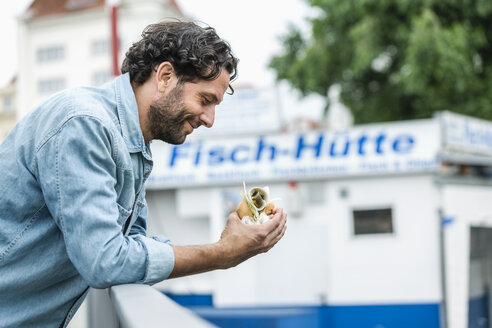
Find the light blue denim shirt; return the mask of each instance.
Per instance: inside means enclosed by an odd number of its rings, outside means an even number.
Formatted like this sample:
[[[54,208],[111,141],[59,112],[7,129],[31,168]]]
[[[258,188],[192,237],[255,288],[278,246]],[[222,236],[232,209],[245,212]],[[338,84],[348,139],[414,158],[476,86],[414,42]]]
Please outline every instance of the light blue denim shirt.
[[[60,93],[52,97],[20,121],[0,146],[0,327],[65,327],[85,297],[88,287],[102,288],[125,283],[139,283],[152,284],[167,278],[174,266],[174,254],[168,240],[163,236],[145,237],[147,210],[144,184],[152,168],[152,162],[149,144],[144,142],[139,122],[136,100],[127,73],[100,88],[75,88]]]

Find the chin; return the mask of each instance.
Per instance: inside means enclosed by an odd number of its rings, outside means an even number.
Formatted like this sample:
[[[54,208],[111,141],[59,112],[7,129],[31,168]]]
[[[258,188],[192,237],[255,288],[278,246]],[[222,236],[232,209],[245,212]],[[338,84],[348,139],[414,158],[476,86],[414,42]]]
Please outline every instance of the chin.
[[[179,145],[183,144],[186,140],[186,137],[182,138],[184,139],[175,140],[177,139],[169,140],[161,140],[167,143],[175,145]]]
[[[166,143],[174,145],[178,145],[183,144],[186,140],[186,135],[181,135],[178,139],[176,136],[166,135],[161,135],[161,136],[154,138],[160,140]]]
[[[184,133],[184,135],[183,133],[179,139],[178,139],[173,140],[177,143],[174,144],[183,144],[186,140],[187,136],[188,135]]]

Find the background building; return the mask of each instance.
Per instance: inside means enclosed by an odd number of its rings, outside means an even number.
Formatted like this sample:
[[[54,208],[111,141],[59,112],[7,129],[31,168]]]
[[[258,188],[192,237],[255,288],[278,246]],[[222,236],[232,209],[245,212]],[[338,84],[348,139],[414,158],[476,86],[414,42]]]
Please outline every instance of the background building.
[[[16,78],[13,78],[7,85],[0,89],[0,144],[5,137],[16,123]]]
[[[112,4],[102,0],[34,0],[27,10],[19,19],[19,70],[17,91],[18,109],[18,118],[22,117],[42,101],[54,93],[63,89],[80,85],[98,86],[108,81],[113,77],[112,26]],[[118,67],[120,67],[124,54],[131,44],[138,40],[143,29],[149,24],[165,19],[184,18],[174,0],[122,0],[117,4],[116,27],[118,48],[116,52]]]

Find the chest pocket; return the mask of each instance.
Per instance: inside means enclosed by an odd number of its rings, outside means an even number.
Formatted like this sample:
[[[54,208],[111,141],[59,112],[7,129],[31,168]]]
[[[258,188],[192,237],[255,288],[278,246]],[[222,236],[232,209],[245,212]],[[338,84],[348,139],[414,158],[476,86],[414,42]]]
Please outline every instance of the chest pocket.
[[[124,207],[117,203],[118,211],[119,211],[118,222],[117,220],[118,225],[123,226],[132,213],[132,211],[130,210],[125,209]]]
[[[132,225],[136,222],[145,205],[141,200],[138,200],[135,205],[133,209],[133,211],[128,211],[120,206],[118,204],[118,207],[120,211],[120,216],[118,220],[119,225],[122,226],[122,230],[124,234],[124,235],[128,235]]]

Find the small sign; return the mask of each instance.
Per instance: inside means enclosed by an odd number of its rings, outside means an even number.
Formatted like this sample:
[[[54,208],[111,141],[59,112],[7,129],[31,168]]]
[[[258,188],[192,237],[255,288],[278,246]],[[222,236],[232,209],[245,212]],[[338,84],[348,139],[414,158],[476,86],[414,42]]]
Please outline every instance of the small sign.
[[[445,111],[441,115],[443,134],[443,150],[445,151],[465,154],[486,155],[492,155],[492,122]]]

